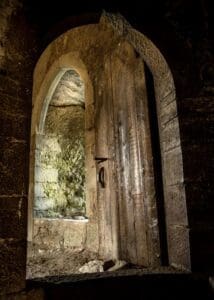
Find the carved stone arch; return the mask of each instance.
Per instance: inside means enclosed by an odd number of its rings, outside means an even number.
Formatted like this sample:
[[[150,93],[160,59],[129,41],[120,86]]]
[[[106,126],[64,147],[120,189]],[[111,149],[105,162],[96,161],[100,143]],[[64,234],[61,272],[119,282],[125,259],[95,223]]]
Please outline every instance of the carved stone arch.
[[[117,33],[125,38],[136,50],[143,58],[150,70],[153,76],[157,109],[160,141],[163,175],[163,184],[165,203],[166,225],[168,249],[169,260],[169,264],[182,269],[191,269],[190,257],[189,234],[185,189],[183,173],[183,162],[180,137],[179,122],[177,112],[176,91],[172,73],[166,61],[161,53],[155,45],[142,33],[136,30],[120,15],[116,15],[104,13],[102,17]]]
[[[31,154],[29,200],[29,240],[31,239],[32,227],[31,223],[32,217],[33,189],[34,175],[34,154],[36,142],[36,135],[42,128],[49,99],[51,92],[62,73],[70,67],[75,68],[85,82],[86,96],[86,100],[88,104],[88,119],[86,122],[86,131],[88,135],[88,140],[95,140],[95,136],[93,120],[94,116],[94,94],[99,94],[102,87],[95,87],[98,80],[96,70],[98,59],[102,60],[102,58],[106,53],[106,49],[114,49],[121,38],[129,43],[143,59],[149,68],[153,76],[155,89],[160,141],[162,166],[163,168],[163,186],[165,202],[166,225],[169,260],[169,264],[176,267],[186,269],[190,268],[189,240],[188,223],[186,209],[185,189],[183,179],[183,168],[176,100],[176,94],[172,74],[163,56],[153,43],[141,33],[130,26],[122,16],[118,15],[103,13],[99,23],[79,27],[68,31],[60,36],[49,45],[41,56],[38,62],[34,73],[33,104],[31,135]],[[98,231],[97,213],[98,207],[96,197],[96,179],[94,157],[94,142],[88,144],[89,164],[93,175],[89,183],[90,197],[89,205],[91,214],[96,216],[90,230],[96,234]],[[151,215],[150,221],[147,225],[153,237],[157,236],[157,232],[158,228],[155,222],[155,217]],[[150,205],[147,209],[149,215],[154,202],[154,195],[150,194],[147,200]],[[94,245],[98,248],[96,237],[90,245]],[[153,265],[157,264],[157,259],[153,256]],[[151,239],[152,243],[156,243],[159,241]],[[98,56],[93,55],[97,50]],[[150,248],[152,252],[152,244],[151,243]]]

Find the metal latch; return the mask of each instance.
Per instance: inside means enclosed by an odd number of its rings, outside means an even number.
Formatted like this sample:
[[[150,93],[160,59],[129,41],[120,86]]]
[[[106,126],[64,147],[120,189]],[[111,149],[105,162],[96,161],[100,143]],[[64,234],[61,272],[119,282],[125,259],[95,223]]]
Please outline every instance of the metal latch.
[[[105,168],[102,166],[99,170],[98,177],[98,181],[103,189],[104,187],[105,189]],[[108,160],[108,158],[102,157],[95,157],[94,159],[99,162],[97,163],[99,164],[107,160]]]

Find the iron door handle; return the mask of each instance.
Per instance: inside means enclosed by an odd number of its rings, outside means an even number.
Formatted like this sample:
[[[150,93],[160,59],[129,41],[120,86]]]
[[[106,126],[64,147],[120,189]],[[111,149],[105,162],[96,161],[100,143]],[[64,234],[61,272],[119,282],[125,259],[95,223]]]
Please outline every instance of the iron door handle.
[[[98,178],[100,184],[102,188],[105,188],[105,171],[104,167],[101,167],[99,171]]]

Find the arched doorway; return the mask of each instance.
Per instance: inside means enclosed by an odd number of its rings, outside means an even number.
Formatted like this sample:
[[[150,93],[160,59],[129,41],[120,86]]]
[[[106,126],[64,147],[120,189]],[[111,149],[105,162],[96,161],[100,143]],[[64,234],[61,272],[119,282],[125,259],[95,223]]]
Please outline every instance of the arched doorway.
[[[48,93],[51,84],[55,82],[60,70],[75,68],[84,80],[85,86],[86,112],[86,170],[86,195],[88,194],[86,205],[87,216],[89,220],[86,226],[85,248],[90,249],[95,249],[104,260],[113,259],[123,259],[135,264],[154,267],[161,265],[160,224],[157,208],[158,195],[155,185],[155,180],[146,86],[144,71],[145,62],[153,75],[156,103],[161,155],[164,198],[166,232],[168,245],[169,265],[181,268],[189,268],[188,231],[185,231],[187,219],[186,215],[185,192],[183,184],[182,158],[181,153],[174,84],[171,73],[163,57],[156,47],[145,36],[131,28],[122,17],[113,15],[103,14],[99,23],[75,28],[67,32],[51,43],[42,55],[35,70],[34,77],[34,106],[32,122],[32,144],[31,148],[32,160],[31,167],[33,167],[36,134],[47,111]],[[32,170],[31,178],[30,193],[31,204],[34,200],[34,179]],[[181,208],[183,217],[181,222],[174,218]],[[33,224],[32,219],[32,205],[29,205],[29,224]],[[29,225],[29,240],[32,239],[33,225]]]

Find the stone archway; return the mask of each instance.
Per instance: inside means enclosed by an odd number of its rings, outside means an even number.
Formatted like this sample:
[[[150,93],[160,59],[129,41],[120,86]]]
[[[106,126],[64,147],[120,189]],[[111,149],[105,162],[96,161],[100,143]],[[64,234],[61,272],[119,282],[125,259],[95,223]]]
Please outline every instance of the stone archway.
[[[28,239],[32,240],[32,207],[34,196],[34,159],[36,142],[46,115],[48,105],[53,88],[66,70],[71,67],[76,69],[84,80],[86,89],[87,116],[86,125],[87,162],[89,175],[87,185],[88,196],[87,205],[87,213],[91,221],[87,226],[87,247],[99,250],[100,246],[100,239],[105,232],[105,221],[100,223],[99,216],[101,207],[99,203],[99,192],[97,199],[96,166],[94,159],[96,155],[94,115],[96,121],[96,102],[105,87],[98,85],[102,71],[102,63],[105,63],[104,58],[108,51],[112,52],[122,40],[128,42],[148,66],[153,76],[155,88],[160,140],[161,154],[163,170],[166,225],[169,260],[169,264],[176,267],[186,269],[190,269],[188,224],[186,212],[185,191],[183,180],[182,155],[181,151],[174,82],[168,66],[160,52],[151,41],[142,34],[134,29],[120,16],[104,13],[101,17],[99,24],[88,25],[72,29],[61,36],[51,43],[43,53],[38,62],[34,74],[33,109],[31,135],[31,157],[29,203],[29,229]],[[147,245],[149,256],[148,265],[154,266],[160,265],[159,234],[154,183],[150,142],[145,142],[144,154],[149,166],[143,179],[144,189],[144,202],[146,219]],[[117,213],[111,221],[113,225],[110,229],[110,239],[112,239],[112,257],[120,257],[118,242],[120,234],[117,221]],[[117,209],[113,203],[113,210]]]
[[[158,120],[163,174],[163,184],[166,220],[166,225],[169,261],[170,265],[183,269],[191,269],[190,257],[189,238],[189,233],[187,213],[185,188],[183,174],[183,163],[179,128],[179,124],[177,112],[176,93],[173,77],[165,59],[153,43],[145,36],[130,26],[130,24],[120,15],[115,15],[104,13],[103,17],[106,21],[115,31],[126,39],[140,54],[148,66],[153,76],[157,109]]]

